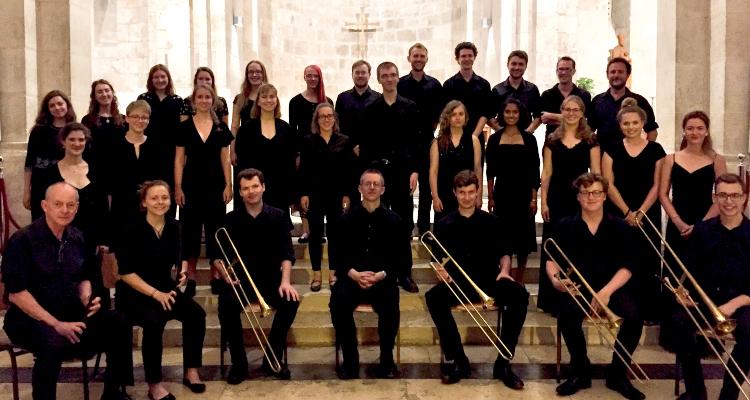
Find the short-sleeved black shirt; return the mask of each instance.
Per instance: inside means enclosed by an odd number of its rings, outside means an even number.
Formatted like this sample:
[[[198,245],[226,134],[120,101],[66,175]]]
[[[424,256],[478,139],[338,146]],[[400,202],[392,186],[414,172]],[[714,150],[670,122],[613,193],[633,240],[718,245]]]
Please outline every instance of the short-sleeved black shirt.
[[[455,75],[448,79],[443,84],[443,90],[445,103],[454,100],[459,100],[465,105],[469,118],[464,129],[465,132],[469,133],[473,132],[476,127],[477,123],[481,117],[492,118],[491,89],[489,82],[480,76],[474,73],[468,83],[459,72]]]
[[[420,141],[427,150],[431,141],[434,137],[434,132],[435,128],[439,122],[441,112],[446,103],[443,97],[443,89],[441,83],[435,78],[425,74],[422,79],[418,81],[410,73],[400,78],[397,86],[397,90],[400,95],[416,103],[420,114],[420,120],[419,124],[421,134]]]
[[[146,129],[146,134],[164,147],[173,146],[176,132],[180,123],[180,116],[183,105],[183,99],[179,96],[175,94],[166,96],[162,101],[155,93],[147,92],[138,96],[138,100],[145,100],[151,106],[151,111],[149,123]]]
[[[419,134],[417,123],[419,116],[419,112],[415,103],[398,94],[396,101],[389,105],[382,96],[365,109],[365,119],[367,126],[366,134],[361,139],[360,159],[367,166],[386,160],[397,170],[401,173],[417,172],[417,145]]]
[[[353,196],[357,193],[356,189],[358,176],[355,166],[356,162],[352,144],[347,136],[334,132],[327,143],[319,134],[312,134],[305,137],[302,142],[300,152],[300,194],[320,198],[336,198],[340,200],[342,196]]]
[[[596,131],[598,140],[602,147],[602,151],[605,151],[612,145],[623,139],[623,136],[617,121],[617,114],[621,108],[621,104],[625,98],[631,97],[635,99],[638,106],[646,112],[647,118],[643,129],[647,132],[655,130],[659,126],[655,120],[655,115],[653,109],[648,101],[644,97],[625,88],[625,94],[615,101],[609,90],[595,96],[592,100],[592,111],[588,116],[588,122],[591,128]]]
[[[222,97],[218,97],[218,101],[214,110],[216,114],[217,118],[221,119],[226,116],[228,116],[229,112],[226,100]],[[195,110],[193,109],[192,96],[189,96],[184,99],[182,107],[180,113],[183,116],[191,116],[195,115]]]
[[[251,120],[251,113],[253,106],[254,108],[255,101],[251,99],[246,98],[242,107],[239,111],[240,126],[247,123]],[[239,105],[242,100],[243,94],[241,93],[236,95],[233,101],[233,107],[239,107]]]
[[[627,151],[622,140],[610,148],[607,153],[612,159],[612,168],[616,186],[624,201],[631,210],[638,210],[654,185],[654,172],[658,161],[664,158],[666,154],[662,146],[658,143],[649,141],[643,150],[633,158]],[[655,214],[660,216],[660,205],[657,200],[652,207]]]
[[[289,103],[289,124],[296,135],[296,140],[299,141],[305,136],[311,133],[312,116],[319,103],[309,101],[300,93],[292,98]],[[326,97],[326,101],[333,106],[333,102],[330,98]]]
[[[212,129],[205,142],[198,132],[192,118],[182,122],[176,140],[176,146],[185,148],[186,161],[183,173],[182,185],[185,191],[196,190],[223,190],[226,184],[221,159],[221,150],[229,145],[234,138],[226,124],[222,122],[213,124]]]
[[[512,97],[518,100],[526,107],[527,115],[524,119],[530,123],[535,118],[541,117],[542,107],[541,98],[538,87],[533,83],[522,79],[522,81],[518,88],[515,88],[510,84],[508,78],[492,88],[492,101],[494,108],[490,116],[497,118],[500,122],[504,119],[500,111],[502,106],[508,98]],[[518,126],[519,129],[524,130],[529,126]]]
[[[382,95],[368,86],[366,90],[360,95],[355,88],[340,93],[336,99],[335,110],[338,115],[339,121],[340,132],[349,137],[354,145],[358,145],[361,137],[365,129],[364,116],[364,109],[371,104]]]
[[[541,111],[559,114],[561,113],[561,105],[565,98],[559,89],[559,84],[555,84],[552,88],[545,90],[541,95]],[[591,102],[591,96],[589,92],[574,85],[569,95],[574,95],[580,97],[582,100],[586,110],[585,115],[588,119],[592,111]],[[559,125],[555,123],[547,123],[545,130],[547,135],[551,134]]]

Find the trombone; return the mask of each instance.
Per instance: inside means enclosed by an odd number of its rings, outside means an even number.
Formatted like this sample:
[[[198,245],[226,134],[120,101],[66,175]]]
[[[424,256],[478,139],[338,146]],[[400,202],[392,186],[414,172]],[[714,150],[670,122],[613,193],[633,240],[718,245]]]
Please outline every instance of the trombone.
[[[696,327],[700,335],[704,337],[708,346],[716,356],[739,389],[745,399],[750,400],[749,396],[742,387],[743,382],[739,381],[732,372],[730,368],[732,366],[738,371],[742,371],[722,341],[729,337],[736,328],[736,321],[723,314],[698,283],[652,221],[644,211],[638,209],[637,213],[638,227],[656,252],[665,268],[671,276],[660,277],[664,286],[674,294],[677,301],[684,309]],[[710,313],[712,320],[702,311],[683,284],[684,279],[688,280],[693,287],[698,296]],[[661,245],[669,252],[683,273],[683,278],[679,278],[675,269],[671,267],[659,249]],[[644,219],[648,227],[658,236],[659,245],[649,236],[644,227]],[[722,358],[722,352],[728,355],[727,362]],[[743,374],[745,383],[750,384],[750,380]],[[679,284],[673,284],[672,279]],[[718,339],[714,343],[711,339]]]
[[[436,274],[445,284],[483,333],[496,349],[500,356],[507,360],[511,360],[514,355],[502,341],[495,330],[482,315],[480,311],[467,295],[455,281],[444,278],[441,274],[440,270],[444,268],[450,261],[464,277],[481,299],[481,305],[483,309],[487,309],[494,304],[494,299],[481,290],[458,263],[450,254],[431,231],[427,231],[420,238],[420,242],[427,250],[435,261],[431,261],[430,264]],[[428,242],[438,246],[444,256],[439,258],[433,251]]]
[[[224,260],[220,260],[220,264],[224,273],[231,282],[239,282],[239,277],[236,272],[235,267],[239,265],[245,276],[249,282],[256,297],[260,310],[261,317],[266,317],[270,315],[271,309],[265,301],[253,280],[234,243],[227,230],[223,227],[216,231],[214,237],[222,253]],[[231,286],[243,310],[245,316],[271,369],[277,373],[282,370],[282,366],[273,350],[267,337],[261,326],[258,314],[253,308],[253,304],[250,300],[242,284],[238,283]]]
[[[549,259],[558,266],[558,271],[554,277],[562,282],[566,291],[583,312],[587,319],[597,330],[600,335],[607,343],[637,381],[641,383],[650,379],[640,365],[634,361],[632,355],[622,344],[613,331],[621,326],[623,319],[615,314],[611,309],[602,303],[598,295],[553,238],[548,238],[543,244],[543,248]],[[567,271],[563,269],[548,247],[552,245],[569,267]],[[579,277],[582,285],[592,297],[591,301],[586,298],[581,291],[579,286],[572,281],[571,274]],[[598,304],[600,311],[594,309],[594,301]],[[601,326],[606,324],[606,329]]]

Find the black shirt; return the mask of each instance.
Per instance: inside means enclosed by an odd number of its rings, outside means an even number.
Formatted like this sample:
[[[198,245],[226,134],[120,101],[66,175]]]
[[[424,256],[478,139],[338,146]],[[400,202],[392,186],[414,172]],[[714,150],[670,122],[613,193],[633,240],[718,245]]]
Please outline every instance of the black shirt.
[[[217,118],[220,120],[229,114],[228,108],[226,100],[222,97],[217,97],[218,101],[214,108]],[[184,99],[182,107],[180,113],[183,116],[191,116],[195,115],[195,110],[193,109],[192,96],[189,96]]]
[[[292,98],[289,103],[289,124],[296,135],[296,140],[300,140],[305,136],[311,133],[312,117],[316,107],[320,103],[308,101],[301,93]],[[326,101],[333,106],[333,102],[330,98],[326,97]]]
[[[723,304],[740,295],[750,295],[750,221],[744,216],[741,225],[730,230],[721,223],[719,216],[711,219],[696,223],[690,236],[686,264],[708,296],[718,305]]]
[[[400,95],[398,95],[395,102],[389,106],[382,96],[365,109],[365,119],[367,127],[366,133],[361,141],[360,158],[367,167],[380,163],[384,160],[395,170],[401,173],[417,172],[416,148],[419,135],[417,124],[419,113],[416,104]]]
[[[128,128],[124,115],[120,115],[120,121],[119,125],[115,123],[115,118],[88,114],[82,118],[81,123],[88,127],[91,133],[91,138],[84,153],[84,159],[91,163],[95,164],[96,170],[103,171],[106,166],[108,157],[110,156],[112,147],[116,139],[123,136],[127,132]]]
[[[335,110],[338,115],[339,120],[340,132],[349,137],[352,142],[355,146],[359,144],[362,135],[365,128],[363,112],[365,108],[371,104],[382,95],[369,87],[360,95],[355,88],[340,93],[336,99]]]
[[[147,92],[138,96],[138,100],[145,100],[151,106],[151,111],[149,123],[146,129],[146,134],[164,147],[170,146],[174,146],[174,138],[178,127],[180,123],[180,116],[183,105],[183,99],[176,94],[168,95],[161,101],[156,93]]]
[[[424,148],[428,150],[431,141],[434,137],[434,132],[439,122],[441,112],[446,103],[443,97],[443,90],[442,86],[438,80],[426,74],[418,82],[410,73],[400,78],[397,87],[398,93],[408,99],[416,103],[420,113],[420,120],[419,124],[421,136],[420,142]]]
[[[358,177],[355,170],[355,158],[353,150],[353,146],[348,137],[339,133],[333,133],[327,143],[319,134],[312,134],[305,137],[302,141],[300,153],[300,196],[325,196],[325,198],[336,198],[340,201],[343,196],[355,196],[357,192],[357,181]]]
[[[182,187],[187,191],[206,190],[222,192],[226,184],[221,157],[222,149],[229,146],[234,138],[226,124],[222,122],[214,123],[210,133],[204,142],[198,131],[192,118],[182,122],[176,140],[176,146],[184,148],[186,159],[183,172]]]
[[[522,116],[520,120],[529,123],[534,119],[541,117],[542,107],[541,97],[537,86],[533,83],[522,79],[521,83],[517,89],[510,84],[508,79],[495,86],[492,90],[492,98],[494,109],[490,116],[497,118],[500,125],[503,125],[503,116],[500,110],[507,99],[511,97],[517,99],[526,107],[527,115]],[[523,126],[519,125],[518,128],[524,131],[529,125]]]
[[[551,88],[541,93],[541,112],[551,112],[549,113],[561,114],[561,105],[565,98],[559,89],[559,84],[556,84]],[[585,117],[589,119],[592,112],[591,100],[591,96],[589,92],[574,85],[569,95],[574,95],[581,98],[585,107]],[[556,123],[548,123],[545,128],[547,136],[550,134],[560,125]]]
[[[39,218],[43,213],[40,203],[44,197],[46,188],[44,180],[44,172],[50,168],[55,167],[57,162],[64,156],[64,151],[59,139],[59,135],[60,129],[50,124],[36,124],[30,131],[27,147],[27,151],[25,159],[25,171],[31,171],[31,209],[32,219]]]
[[[625,98],[632,97],[637,101],[637,105],[646,112],[647,118],[643,128],[646,133],[655,130],[660,126],[656,123],[654,112],[650,104],[644,97],[625,88],[625,94],[615,101],[609,90],[595,96],[592,100],[592,111],[588,116],[588,123],[592,129],[596,131],[598,141],[602,147],[602,151],[606,151],[613,144],[623,139],[623,136],[617,121],[617,113],[620,111],[622,102]]]
[[[403,235],[403,227],[400,217],[392,211],[380,206],[371,213],[360,204],[356,204],[343,214],[340,223],[340,259],[342,268],[337,268],[336,273],[339,279],[349,279],[347,275],[349,270],[353,268],[357,271],[386,271],[386,280],[395,284],[398,272],[409,268],[411,263],[411,248],[409,238]]]
[[[254,100],[245,98],[242,106],[239,112],[240,126],[247,123],[251,120],[251,111],[254,106],[255,102]],[[244,96],[241,92],[240,94],[236,95],[233,101],[233,106],[238,107]]]
[[[66,227],[60,240],[52,233],[44,218],[40,218],[13,234],[7,244],[2,262],[2,280],[8,293],[16,293],[27,290],[43,308],[56,318],[66,321],[80,321],[84,315],[84,307],[79,296],[79,284],[95,276],[93,254],[89,253],[82,234],[78,229],[71,226]],[[15,318],[32,318],[12,303],[6,317],[6,324]]]
[[[443,87],[444,100],[446,104],[451,100],[459,100],[465,105],[469,118],[465,127],[464,131],[468,133],[472,133],[481,117],[492,118],[491,89],[489,82],[480,76],[474,73],[468,83],[459,72],[455,75],[444,82]]]

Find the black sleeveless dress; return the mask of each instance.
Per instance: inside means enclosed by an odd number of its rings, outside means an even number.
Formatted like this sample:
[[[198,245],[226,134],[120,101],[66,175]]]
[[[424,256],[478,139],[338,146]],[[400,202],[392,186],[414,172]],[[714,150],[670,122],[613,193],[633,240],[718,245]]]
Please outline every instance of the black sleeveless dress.
[[[435,214],[435,222],[449,213],[458,209],[458,205],[457,200],[453,192],[453,181],[457,173],[466,170],[474,170],[474,153],[472,135],[464,133],[459,142],[458,146],[454,146],[450,140],[447,149],[440,149],[438,145],[439,158],[438,177],[437,181],[438,185],[437,192],[443,206],[443,211]]]
[[[715,171],[713,162],[696,170],[691,173],[686,170],[672,156],[674,161],[671,173],[672,203],[679,216],[686,224],[691,225],[702,220],[713,204],[712,197],[713,186],[715,178]],[[667,232],[666,239],[681,259],[683,258],[687,240],[682,238],[676,226],[670,220],[667,225]]]

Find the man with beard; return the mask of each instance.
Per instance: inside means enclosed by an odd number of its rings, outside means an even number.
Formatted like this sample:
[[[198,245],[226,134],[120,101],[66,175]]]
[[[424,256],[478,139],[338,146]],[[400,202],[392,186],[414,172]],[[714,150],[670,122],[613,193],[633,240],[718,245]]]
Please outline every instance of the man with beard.
[[[494,108],[492,113],[495,117],[490,120],[488,124],[495,130],[499,130],[501,126],[500,122],[503,117],[500,111],[507,100],[511,96],[518,100],[525,106],[527,115],[520,116],[518,128],[532,134],[541,123],[541,98],[537,86],[533,83],[522,79],[528,64],[528,54],[522,50],[514,50],[509,55],[507,61],[507,66],[509,73],[508,78],[504,81],[495,86],[492,90],[492,103]]]
[[[655,120],[654,112],[648,101],[642,96],[629,90],[625,85],[632,71],[632,66],[626,59],[618,57],[610,60],[607,65],[607,76],[610,86],[608,90],[594,97],[592,101],[592,110],[589,114],[588,122],[591,128],[596,131],[599,143],[603,154],[614,144],[623,139],[617,118],[623,100],[628,97],[632,97],[637,101],[637,105],[647,113],[647,119],[644,126],[644,130],[647,134],[650,141],[655,141],[657,137],[657,131],[658,125]]]
[[[559,57],[556,68],[556,74],[559,82],[541,94],[542,110],[541,122],[546,124],[546,136],[549,136],[560,124],[562,120],[561,105],[565,98],[571,95],[579,96],[584,103],[586,109],[585,113],[588,119],[591,112],[591,96],[589,92],[576,86],[573,80],[576,65],[575,60],[568,56]]]
[[[369,87],[369,81],[371,74],[371,66],[366,60],[358,60],[352,64],[352,78],[354,83],[354,87],[339,94],[336,100],[335,110],[338,115],[339,119],[340,132],[349,137],[355,147],[355,153],[359,156],[359,145],[363,129],[363,112],[365,108],[379,98],[382,95]]]

